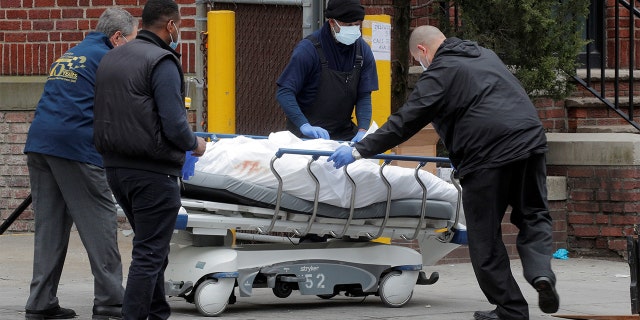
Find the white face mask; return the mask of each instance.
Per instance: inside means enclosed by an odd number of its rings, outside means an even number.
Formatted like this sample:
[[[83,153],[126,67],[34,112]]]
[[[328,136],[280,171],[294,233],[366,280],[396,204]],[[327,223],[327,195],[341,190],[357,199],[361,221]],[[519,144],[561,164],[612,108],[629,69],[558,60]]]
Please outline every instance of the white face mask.
[[[174,26],[175,29],[176,27],[177,34],[177,38],[175,42],[174,41],[172,34],[170,32],[171,43],[170,41],[169,46],[174,50],[176,49],[180,41],[180,34],[179,30],[175,24],[175,23],[172,22]]]
[[[425,56],[427,63],[425,64],[424,65],[422,61],[419,56],[418,61],[419,62],[423,70],[423,72],[427,70],[427,69],[431,63],[426,55]]]
[[[346,45],[350,45],[354,43],[361,35],[360,30],[360,26],[356,25],[354,26],[340,26],[336,20],[333,21],[340,27],[340,31],[337,32],[332,28],[337,41]]]

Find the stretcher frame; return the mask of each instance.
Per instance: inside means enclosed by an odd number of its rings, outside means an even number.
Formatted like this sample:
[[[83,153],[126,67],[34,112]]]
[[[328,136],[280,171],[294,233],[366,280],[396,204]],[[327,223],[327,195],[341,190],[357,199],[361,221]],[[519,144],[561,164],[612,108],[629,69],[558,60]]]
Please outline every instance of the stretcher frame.
[[[333,152],[280,148],[270,162],[270,169],[278,181],[274,208],[270,208],[187,198],[182,199],[183,210],[179,214],[172,243],[168,266],[165,274],[167,295],[180,296],[193,303],[203,316],[217,316],[236,301],[235,286],[241,297],[251,296],[253,288],[271,288],[277,297],[285,298],[294,290],[328,299],[342,292],[348,296],[378,295],[386,306],[401,307],[410,301],[415,284],[433,284],[439,279],[435,271],[428,278],[422,268],[435,264],[466,239],[464,227],[458,223],[461,203],[461,189],[456,180],[451,179],[458,192],[458,199],[453,218],[446,220],[429,218],[427,214],[427,189],[419,176],[419,170],[430,162],[450,163],[448,158],[380,154],[371,158],[381,160],[380,175],[387,188],[384,218],[367,220],[375,225],[367,225],[354,218],[356,185],[345,166],[343,170],[352,188],[348,219],[324,218],[319,215],[319,182],[310,165],[321,157],[330,156]],[[274,164],[279,159],[289,154],[308,155],[307,171],[316,184],[311,215],[282,211],[281,203],[284,188],[283,181]],[[392,218],[390,214],[391,202],[391,185],[384,175],[384,168],[394,160],[418,162],[414,175],[423,191],[419,218]],[[421,253],[406,247],[369,241],[382,237],[418,242]],[[310,243],[298,241],[312,234],[331,238],[328,242]],[[235,230],[235,238],[254,240],[255,244],[234,245],[234,233],[228,230]],[[212,140],[234,136],[206,134]],[[323,278],[323,287],[316,287],[312,279]],[[406,226],[406,221],[413,221],[413,226]],[[353,285],[353,279],[363,279]],[[362,257],[356,253],[368,253]]]

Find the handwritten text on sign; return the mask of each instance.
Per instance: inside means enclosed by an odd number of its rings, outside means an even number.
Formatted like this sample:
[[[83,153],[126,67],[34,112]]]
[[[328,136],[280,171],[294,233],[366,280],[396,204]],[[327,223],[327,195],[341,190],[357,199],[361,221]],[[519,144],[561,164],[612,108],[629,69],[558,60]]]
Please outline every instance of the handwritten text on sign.
[[[372,50],[377,61],[378,60],[390,60],[391,46],[391,25],[387,23],[372,22],[371,26],[372,30],[371,47]]]

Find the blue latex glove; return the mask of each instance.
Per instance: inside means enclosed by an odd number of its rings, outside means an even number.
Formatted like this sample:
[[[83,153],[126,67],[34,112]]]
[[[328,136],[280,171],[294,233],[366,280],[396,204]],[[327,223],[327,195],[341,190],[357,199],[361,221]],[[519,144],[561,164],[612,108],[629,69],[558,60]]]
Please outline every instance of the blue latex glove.
[[[354,142],[359,142],[364,136],[366,132],[367,131],[360,130],[359,129],[357,133],[351,140],[351,142],[356,143]]]
[[[182,169],[182,176],[183,180],[187,180],[194,175],[195,169],[195,164],[198,160],[200,158],[192,156],[192,151],[187,151],[186,154],[185,162]]]
[[[560,248],[562,249],[558,249],[553,255],[554,258],[563,260],[567,260],[568,258],[568,252],[566,249]]]
[[[349,164],[355,161],[355,159],[352,154],[352,147],[342,145],[336,149],[332,155],[327,159],[328,162],[333,161],[334,165],[333,166],[337,169]]]
[[[308,137],[313,138],[320,138],[329,140],[330,138],[328,131],[320,127],[315,126],[311,126],[309,123],[305,123],[299,128],[302,134]]]

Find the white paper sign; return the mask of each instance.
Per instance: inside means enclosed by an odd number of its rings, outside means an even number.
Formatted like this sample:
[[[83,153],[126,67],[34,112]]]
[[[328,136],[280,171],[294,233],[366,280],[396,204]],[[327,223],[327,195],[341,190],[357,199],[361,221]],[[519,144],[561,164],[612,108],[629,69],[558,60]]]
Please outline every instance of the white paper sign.
[[[391,26],[389,23],[373,22],[372,21],[371,26],[372,31],[371,46],[372,51],[376,60],[390,60],[391,46]]]

